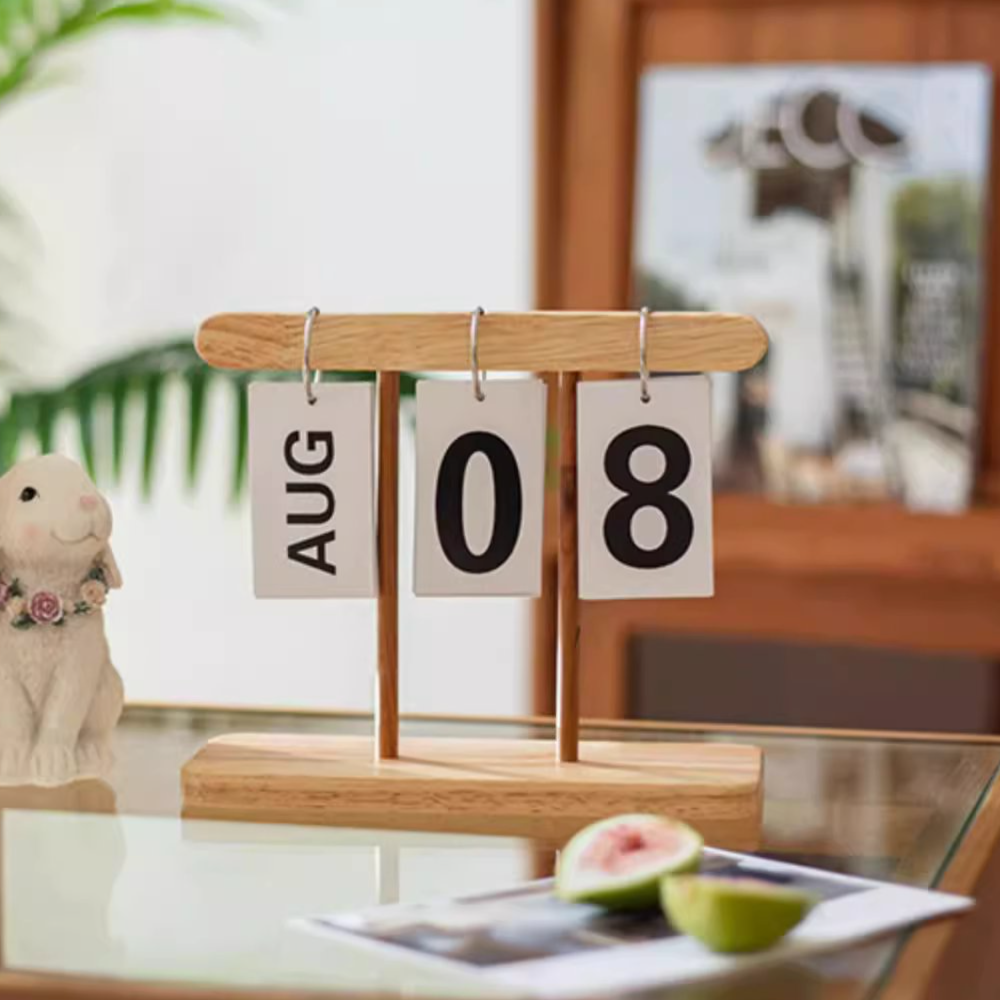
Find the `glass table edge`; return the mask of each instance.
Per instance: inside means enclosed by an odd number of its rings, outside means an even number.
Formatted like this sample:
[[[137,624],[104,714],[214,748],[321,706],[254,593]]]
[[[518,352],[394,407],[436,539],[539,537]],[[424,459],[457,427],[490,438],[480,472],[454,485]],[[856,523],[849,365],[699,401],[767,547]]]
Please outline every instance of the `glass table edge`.
[[[971,850],[968,844],[969,834],[983,818],[985,805],[991,796],[1000,794],[1000,763],[985,784],[962,826],[942,860],[928,887],[937,889],[956,861],[967,850]],[[900,965],[910,953],[918,948],[925,933],[938,925],[931,924],[911,928],[901,934],[899,939],[880,974],[872,984],[867,996],[872,1000],[882,996],[890,985]],[[948,886],[943,890],[969,896],[974,892],[978,878],[974,878],[972,882]],[[958,928],[958,920],[951,920],[951,934]],[[1000,829],[993,839],[993,848],[1000,840]]]

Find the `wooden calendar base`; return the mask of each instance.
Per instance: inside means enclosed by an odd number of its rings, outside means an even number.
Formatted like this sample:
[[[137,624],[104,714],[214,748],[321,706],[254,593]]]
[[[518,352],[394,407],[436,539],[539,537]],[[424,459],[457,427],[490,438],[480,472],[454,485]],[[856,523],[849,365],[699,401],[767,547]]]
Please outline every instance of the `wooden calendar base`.
[[[638,811],[668,814],[692,823],[713,846],[747,850],[759,845],[762,800],[762,760],[759,748],[715,743],[591,742],[581,743],[579,763],[558,763],[553,742],[536,740],[404,738],[398,760],[374,761],[372,741],[367,738],[238,734],[213,739],[188,762],[182,772],[184,815],[190,817],[527,836],[558,845],[588,822],[617,813]]]

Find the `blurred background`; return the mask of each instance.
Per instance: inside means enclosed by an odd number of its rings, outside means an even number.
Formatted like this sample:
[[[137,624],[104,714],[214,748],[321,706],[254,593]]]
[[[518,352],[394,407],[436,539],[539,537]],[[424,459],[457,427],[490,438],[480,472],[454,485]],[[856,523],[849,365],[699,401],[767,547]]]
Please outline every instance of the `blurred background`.
[[[348,708],[370,707],[375,654],[373,602],[268,602],[253,599],[248,502],[233,490],[241,450],[238,399],[244,388],[219,378],[200,385],[205,369],[189,347],[198,322],[215,312],[233,310],[415,311],[474,307],[525,309],[531,305],[531,6],[527,3],[302,0],[198,5],[159,3],[125,5],[133,14],[58,35],[80,13],[122,10],[118,3],[1,2],[6,52],[23,45],[38,73],[0,88],[0,187],[9,210],[3,221],[3,379],[26,426],[21,454],[38,447],[37,432],[59,408],[48,435],[54,447],[81,455],[80,406],[92,423],[94,466],[116,514],[115,543],[126,580],[108,613],[111,645],[131,699]],[[510,601],[463,602],[415,601],[403,587],[401,695],[409,709],[514,712],[524,708],[528,671],[527,607]],[[119,480],[114,476],[113,411],[120,375],[128,389]],[[402,511],[412,512],[412,443],[404,448]],[[402,517],[403,580],[411,576],[411,518]],[[202,436],[189,478],[189,435],[199,412]],[[170,342],[184,349],[128,360],[135,352]],[[39,410],[25,390],[55,390]],[[471,648],[477,649],[477,671],[467,668]],[[468,641],[453,641],[457,621]]]
[[[689,7],[632,0],[210,0],[0,0],[0,462],[58,447],[88,463],[116,511],[115,548],[127,583],[108,608],[113,653],[132,701],[368,709],[375,661],[374,602],[254,601],[245,476],[245,379],[207,371],[189,345],[200,320],[218,311],[396,311],[555,308],[729,309],[758,315],[773,336],[769,357],[752,373],[715,381],[717,597],[711,601],[593,602],[582,607],[583,710],[585,715],[1000,732],[1000,400],[996,388],[998,317],[990,291],[997,84],[979,6],[846,7],[834,30],[825,5]],[[412,598],[413,423],[404,418],[401,511],[401,696],[403,711],[515,714],[553,711],[552,548],[541,602]]]

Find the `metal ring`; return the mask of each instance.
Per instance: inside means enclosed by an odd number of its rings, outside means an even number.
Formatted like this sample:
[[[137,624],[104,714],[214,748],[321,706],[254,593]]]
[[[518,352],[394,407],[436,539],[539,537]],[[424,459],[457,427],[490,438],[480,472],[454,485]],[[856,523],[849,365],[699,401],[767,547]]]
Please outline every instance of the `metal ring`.
[[[478,360],[478,326],[480,317],[485,315],[485,310],[480,306],[471,312],[470,329],[470,363],[473,391],[475,399],[480,402],[486,398],[482,388],[482,383],[485,379],[485,375],[480,372]]]
[[[313,324],[320,311],[315,305],[307,312],[305,321],[304,332],[302,376],[307,402],[311,405],[315,404],[316,397],[312,387],[319,382],[321,372],[310,369],[310,356]]]
[[[650,402],[651,397],[649,391],[649,376],[647,360],[647,329],[650,312],[649,308],[644,306],[639,312],[639,364],[640,398],[641,402],[646,403]]]

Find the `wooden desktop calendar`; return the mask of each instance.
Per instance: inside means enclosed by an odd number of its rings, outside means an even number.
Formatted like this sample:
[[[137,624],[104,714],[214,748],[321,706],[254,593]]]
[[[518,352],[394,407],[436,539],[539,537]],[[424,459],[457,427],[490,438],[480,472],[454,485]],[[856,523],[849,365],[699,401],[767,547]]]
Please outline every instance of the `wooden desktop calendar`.
[[[354,541],[365,542],[371,524],[375,572],[367,574],[363,544],[354,555],[361,597],[370,584],[378,605],[378,680],[375,737],[230,735],[210,741],[183,769],[184,810],[190,816],[531,835],[560,839],[596,818],[627,811],[667,813],[692,822],[715,844],[752,847],[759,833],[762,769],[758,748],[723,743],[583,742],[579,740],[578,677],[580,555],[584,562],[584,597],[615,598],[621,586],[631,595],[658,597],[656,567],[669,566],[672,593],[700,596],[711,593],[710,440],[693,449],[681,428],[648,418],[642,404],[670,399],[677,422],[696,405],[708,436],[707,387],[703,395],[696,380],[650,379],[649,372],[692,373],[747,370],[765,354],[768,339],[756,321],[739,315],[708,313],[567,312],[329,315],[312,310],[309,315],[231,314],[212,317],[200,329],[196,346],[206,362],[216,367],[266,371],[303,369],[304,392],[311,397],[312,371],[376,371],[377,426],[370,424],[375,458],[358,448],[359,469],[378,473],[369,512],[363,492],[352,516]],[[474,451],[496,445],[489,457],[494,477],[537,450],[532,436],[477,430],[473,401],[491,399],[495,409],[510,383],[481,380],[481,371],[535,372],[558,387],[559,641],[556,740],[398,738],[398,488],[400,372],[471,372],[470,381],[435,381],[435,395],[451,393],[456,404],[418,409],[418,462],[437,462],[436,534],[421,557],[421,488],[418,481],[418,594],[492,592],[461,588],[462,571],[480,588],[523,543],[527,578],[542,543],[526,527],[542,517],[531,476],[505,500],[496,484],[491,555],[472,552],[442,526],[461,522],[463,471]],[[315,409],[312,431],[286,433],[280,419],[268,422],[265,447],[277,452],[284,434],[287,460],[304,470],[327,468],[334,456],[332,435],[328,454],[289,450],[321,442]],[[665,522],[657,556],[631,539],[633,517],[644,506]],[[631,454],[643,444],[662,450],[664,471],[651,483],[631,473]],[[696,516],[681,493],[698,475],[710,506]],[[640,380],[578,384],[582,373],[639,373]],[[420,442],[421,418],[433,415],[443,429],[431,445]],[[578,490],[578,437],[588,464],[586,490]],[[538,413],[536,394],[517,396],[516,411]],[[355,437],[368,427],[362,407],[350,421]],[[701,563],[697,571],[678,575],[685,559]],[[500,526],[502,504],[515,528]],[[321,521],[323,511],[296,520]],[[333,396],[341,382],[323,387]],[[459,472],[441,472],[446,461]]]

